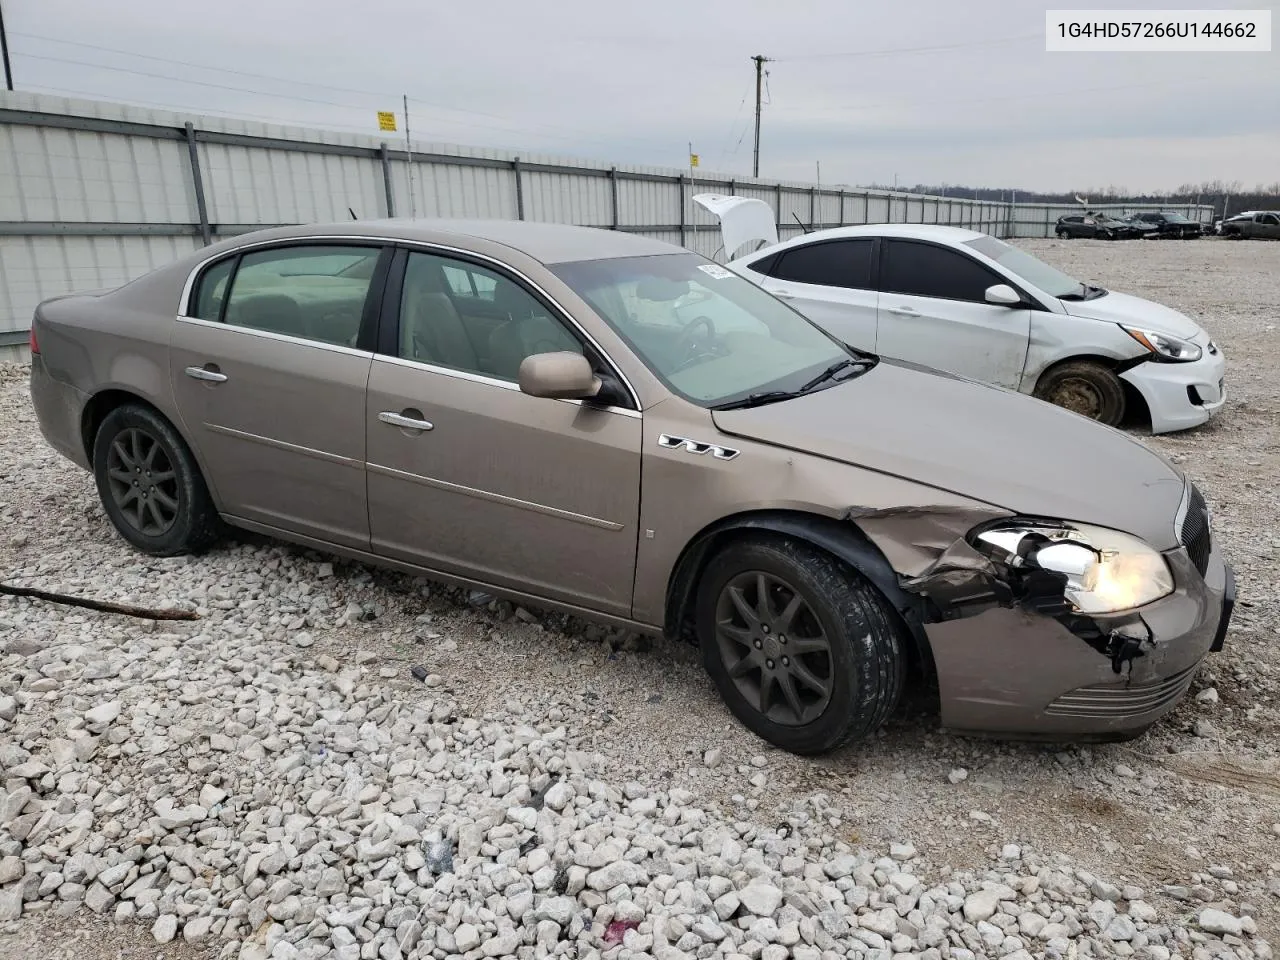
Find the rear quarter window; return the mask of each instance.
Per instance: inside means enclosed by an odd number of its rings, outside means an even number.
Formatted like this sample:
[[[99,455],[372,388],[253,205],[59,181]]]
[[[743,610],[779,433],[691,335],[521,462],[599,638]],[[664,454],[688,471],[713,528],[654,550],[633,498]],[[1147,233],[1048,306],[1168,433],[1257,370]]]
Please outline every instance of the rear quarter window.
[[[236,261],[236,256],[230,256],[208,267],[199,277],[188,312],[189,316],[216,322],[221,319],[223,305],[226,299],[228,283]]]

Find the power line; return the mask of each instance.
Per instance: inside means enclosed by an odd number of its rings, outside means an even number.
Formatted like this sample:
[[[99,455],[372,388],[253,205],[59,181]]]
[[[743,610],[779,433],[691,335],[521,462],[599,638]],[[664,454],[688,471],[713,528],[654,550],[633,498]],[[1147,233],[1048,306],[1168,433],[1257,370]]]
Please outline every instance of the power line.
[[[386,100],[386,92],[301,81],[282,77],[195,63],[36,34],[13,32],[13,35],[162,63],[258,79],[337,91]],[[80,66],[130,73],[146,77],[253,94],[278,99],[365,110],[368,106],[293,94],[272,93],[257,87],[246,87],[138,70],[131,68],[23,52],[19,56]],[[541,125],[535,128],[514,126],[502,127],[457,120],[449,120],[462,125],[523,134],[532,133],[568,142],[586,142],[605,143],[617,141],[652,145],[652,140],[622,136],[613,137],[608,140],[598,140],[574,128]],[[435,110],[508,122],[514,121],[512,117],[473,110],[457,108],[411,96],[412,102]],[[557,136],[546,131],[557,130],[570,136]]]
[[[972,48],[998,45],[1041,38],[1040,33],[940,45],[904,48],[874,49],[858,51],[792,55],[775,58],[781,61],[791,61],[795,62],[813,60],[855,58],[870,58],[908,54],[944,52]]]

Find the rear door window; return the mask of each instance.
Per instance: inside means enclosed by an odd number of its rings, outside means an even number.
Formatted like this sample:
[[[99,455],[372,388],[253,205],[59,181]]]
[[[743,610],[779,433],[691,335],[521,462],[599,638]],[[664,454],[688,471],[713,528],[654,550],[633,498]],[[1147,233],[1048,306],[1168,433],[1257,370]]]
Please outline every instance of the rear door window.
[[[874,289],[872,275],[874,241],[869,238],[824,241],[798,246],[782,252],[770,273],[774,278],[785,281],[857,289]]]
[[[881,291],[917,296],[985,303],[985,291],[989,287],[1006,281],[971,257],[945,247],[907,240],[889,240],[880,283]]]
[[[318,244],[256,250],[243,255],[233,277],[231,290],[222,319],[230,325],[350,347],[356,345],[380,247]]]

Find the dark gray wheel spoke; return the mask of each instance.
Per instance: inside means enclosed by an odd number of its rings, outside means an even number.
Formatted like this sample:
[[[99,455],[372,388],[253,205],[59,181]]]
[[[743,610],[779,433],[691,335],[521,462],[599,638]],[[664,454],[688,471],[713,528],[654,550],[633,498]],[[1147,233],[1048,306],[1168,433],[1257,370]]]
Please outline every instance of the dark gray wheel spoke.
[[[779,633],[785,633],[789,631],[797,614],[804,605],[803,601],[799,594],[793,594],[792,598],[777,619],[777,629]]]
[[[162,471],[153,471],[150,479],[154,483],[158,484],[175,479],[175,472],[171,469]]]
[[[146,502],[139,497],[134,500],[136,505],[134,514],[135,526],[140,531],[145,529],[145,522]]]
[[[742,677],[759,668],[750,655],[743,657],[728,670],[730,677],[737,679]]]
[[[136,467],[136,462],[130,455],[125,446],[123,438],[118,438],[112,442],[112,450],[116,457],[123,466],[131,470]]]
[[[123,492],[117,496],[117,501],[118,505],[123,508],[134,500],[139,497],[139,490],[131,485]]]
[[[813,674],[807,666],[795,659],[791,659],[790,670],[793,677],[801,683],[821,696],[826,698],[829,689],[826,683]]]
[[[177,500],[158,488],[152,490],[151,495],[153,502],[157,503],[168,511],[175,512],[178,508]]]
[[[770,709],[772,701],[772,688],[774,683],[774,679],[769,673],[762,673],[759,691],[759,701],[758,708],[761,713],[767,715]]]
[[[750,627],[758,624],[759,619],[756,613],[747,602],[741,587],[730,586],[728,592],[733,604],[739,614]]]
[[[825,636],[810,638],[789,636],[787,645],[790,653],[795,656],[802,656],[813,653],[826,653],[830,650]]]
[[[768,590],[768,579],[764,573],[757,573],[755,582],[757,594],[756,606],[758,618],[765,622],[771,621],[773,617]]]
[[[122,468],[108,468],[108,474],[111,479],[128,484],[132,484],[134,474],[129,471]]]
[[[143,459],[142,440],[141,432],[136,430],[129,431],[131,455],[135,465],[140,465]]]
[[[796,715],[797,720],[804,720],[805,712],[800,697],[793,678],[789,673],[783,673],[779,678],[779,683],[788,704]]]
[[[153,442],[147,450],[143,459],[142,467],[146,472],[152,469],[156,456],[160,449],[158,444]]]
[[[154,498],[146,501],[147,509],[151,518],[154,522],[158,532],[162,531],[167,525],[165,516],[163,515],[160,504]]]
[[[745,646],[750,646],[753,638],[753,633],[750,628],[737,626],[731,623],[722,622],[717,625],[718,631],[723,635]]]

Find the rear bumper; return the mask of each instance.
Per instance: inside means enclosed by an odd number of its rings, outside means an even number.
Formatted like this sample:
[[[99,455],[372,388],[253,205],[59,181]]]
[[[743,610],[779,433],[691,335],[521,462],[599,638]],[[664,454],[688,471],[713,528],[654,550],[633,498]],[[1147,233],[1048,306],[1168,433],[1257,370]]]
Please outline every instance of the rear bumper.
[[[56,379],[49,373],[44,360],[38,353],[31,357],[31,370],[29,383],[30,395],[40,431],[45,440],[57,451],[84,469],[91,469],[82,438],[82,416],[89,397],[65,382]]]
[[[1225,359],[1220,350],[1215,354],[1205,354],[1200,360],[1189,363],[1158,363],[1148,360],[1119,375],[1141,393],[1150,412],[1153,433],[1165,433],[1191,428],[1207,422],[1225,403]]]
[[[1234,601],[1234,577],[1215,549],[1202,578],[1184,548],[1166,554],[1178,585],[1174,593],[1138,611],[1152,638],[1142,653],[1117,675],[1109,659],[1054,618],[1008,608],[995,608],[973,617],[929,625],[927,630],[938,671],[943,725],[956,731],[1038,739],[1118,739],[1138,734],[1174,709],[1184,696],[1204,656],[1222,646]],[[1093,618],[1104,630],[1108,618]]]

